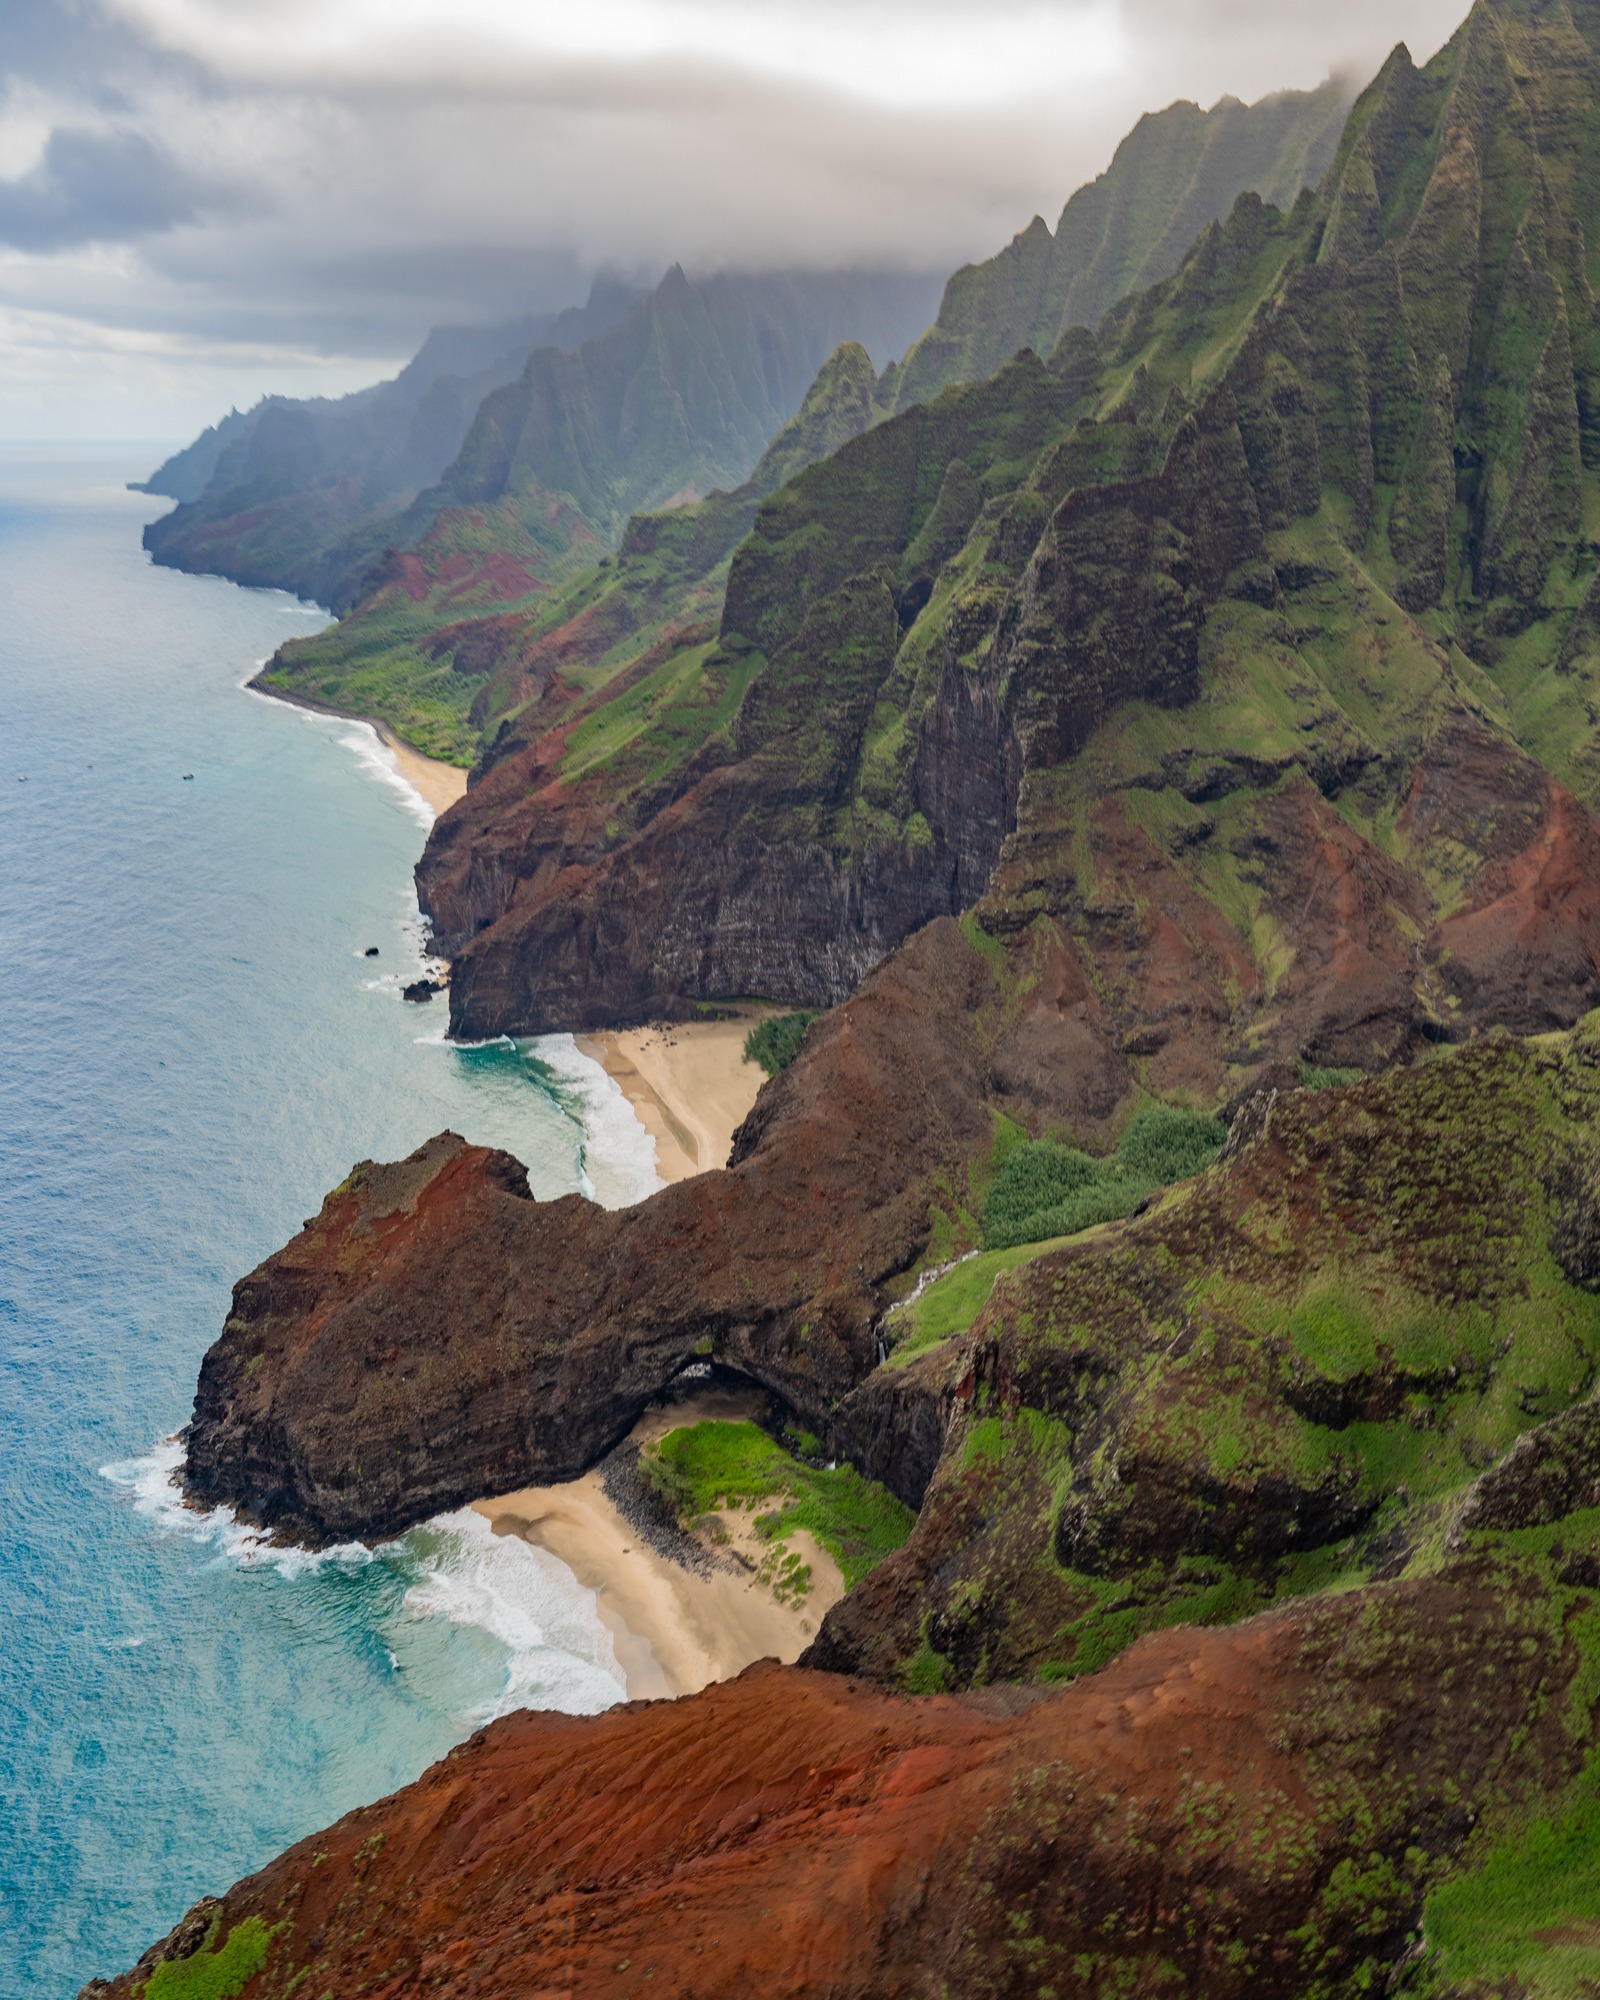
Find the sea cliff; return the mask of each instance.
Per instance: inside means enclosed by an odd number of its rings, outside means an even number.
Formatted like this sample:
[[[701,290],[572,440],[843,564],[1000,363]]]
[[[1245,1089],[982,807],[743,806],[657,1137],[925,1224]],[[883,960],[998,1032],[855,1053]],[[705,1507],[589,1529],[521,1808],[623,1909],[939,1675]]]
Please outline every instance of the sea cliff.
[[[1591,1881],[1600,1464],[1600,798],[1594,738],[1600,323],[1581,246],[1599,231],[1600,16],[1485,0],[1423,69],[1400,47],[1356,103],[1323,183],[1278,209],[1247,192],[1160,283],[991,374],[874,421],[790,477],[629,528],[614,559],[562,584],[487,670],[505,717],[418,871],[451,975],[452,1030],[474,1035],[676,1018],[743,994],[826,1009],[737,1131],[729,1160],[620,1214],[530,1199],[515,1162],[443,1134],[403,1163],[359,1166],[297,1238],[245,1280],[203,1371],[184,1472],[192,1493],[311,1540],[386,1534],[468,1494],[581,1473],[686,1366],[710,1360],[768,1391],[781,1418],[919,1511],[911,1536],[831,1609],[802,1666],[588,1723],[519,1717],[240,1887],[178,1941],[191,1956],[249,1953],[253,1994],[315,1981],[473,1990],[1275,1994],[1566,1995],[1597,1970]]]

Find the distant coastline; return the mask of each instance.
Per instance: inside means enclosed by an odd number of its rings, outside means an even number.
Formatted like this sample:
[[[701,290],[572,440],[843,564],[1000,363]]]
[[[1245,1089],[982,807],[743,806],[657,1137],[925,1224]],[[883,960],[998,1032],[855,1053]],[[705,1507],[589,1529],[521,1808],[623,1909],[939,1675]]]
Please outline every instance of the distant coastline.
[[[810,1535],[796,1531],[795,1545],[809,1566],[813,1586],[801,1602],[781,1602],[757,1571],[760,1551],[747,1508],[726,1513],[730,1549],[665,1549],[606,1463],[560,1486],[532,1487],[479,1500],[472,1507],[498,1535],[520,1538],[556,1557],[595,1596],[599,1617],[611,1633],[631,1700],[684,1695],[735,1675],[760,1657],[796,1660],[845,1586],[836,1562]],[[770,1009],[747,1003],[721,1019],[663,1024],[573,1037],[579,1054],[604,1069],[653,1143],[658,1176],[668,1183],[725,1166],[737,1128],[753,1106],[766,1074],[742,1053],[750,1027]],[[250,692],[303,710],[369,726],[404,780],[436,815],[466,794],[467,772],[425,756],[378,719],[266,684],[258,674],[246,684]],[[617,1451],[632,1461],[641,1447],[678,1423],[752,1417],[760,1396],[711,1392],[652,1407]]]

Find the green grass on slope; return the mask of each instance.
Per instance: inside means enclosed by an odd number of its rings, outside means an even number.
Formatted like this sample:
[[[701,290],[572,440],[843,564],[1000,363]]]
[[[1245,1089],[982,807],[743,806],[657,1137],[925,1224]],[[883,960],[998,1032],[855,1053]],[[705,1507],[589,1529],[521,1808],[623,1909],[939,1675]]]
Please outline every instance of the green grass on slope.
[[[1428,1953],[1410,1990],[1424,1993],[1515,1992],[1529,2000],[1588,2000],[1600,1987],[1600,1775],[1591,1764],[1560,1813],[1493,1847],[1477,1866],[1444,1883],[1425,1903],[1423,1931]]]
[[[849,1588],[907,1540],[916,1517],[882,1487],[844,1464],[830,1471],[807,1465],[789,1455],[753,1423],[704,1421],[671,1432],[643,1454],[643,1470],[676,1505],[681,1517],[692,1520],[729,1505],[774,1501],[774,1508],[757,1518],[758,1533],[779,1544],[800,1528],[809,1531],[837,1562]]]
[[[1127,1215],[1154,1190],[1193,1175],[1212,1161],[1226,1134],[1216,1119],[1170,1106],[1148,1105],[1137,1114],[1114,1155],[1099,1159],[1051,1140],[1036,1141],[1013,1149],[990,1187],[984,1205],[986,1247],[997,1250],[1067,1234]]]
[[[425,756],[469,769],[479,753],[480,733],[469,717],[474,698],[484,678],[459,676],[451,667],[427,659],[408,644],[384,642],[337,662],[324,653],[313,661],[301,661],[287,648],[262,679],[267,687],[350,713],[379,719]]]
[[[1337,1093],[1291,1093],[1277,1113],[1282,1175],[1239,1200],[1230,1169],[1204,1175],[1139,1222],[1085,1246],[1021,1246],[971,1257],[891,1315],[893,1368],[984,1318],[1027,1402],[980,1393],[958,1453],[947,1455],[924,1502],[924,1528],[962,1523],[917,1609],[895,1627],[886,1672],[932,1674],[918,1635],[936,1618],[952,1684],[1083,1674],[1162,1625],[1233,1620],[1287,1597],[1364,1582],[1402,1540],[1426,1552],[1448,1529],[1453,1498],[1532,1426],[1592,1393],[1600,1356],[1600,1299],[1568,1280],[1551,1251],[1550,1158],[1594,1159],[1595,1105],[1588,1053],[1599,1024],[1536,1044],[1470,1047]],[[1305,1547],[1295,1523],[1328,1510],[1318,1546]],[[1262,1525],[1274,1493],[1301,1495],[1270,1530]],[[1142,1513],[1117,1468],[1138,1465]],[[1013,1148],[996,1171],[994,1189],[1023,1148]]]
[[[967,1256],[943,1277],[932,1283],[920,1297],[895,1310],[889,1321],[892,1346],[886,1366],[903,1367],[922,1354],[969,1329],[990,1298],[997,1280],[1005,1273],[1057,1246],[1064,1238],[1043,1242],[1031,1242],[1002,1250],[990,1250]]]
[[[655,669],[591,711],[569,735],[562,773],[570,781],[611,760],[638,739],[660,716],[687,697],[699,681],[710,646],[703,644],[672,654]]]
[[[206,1947],[184,1959],[173,1960],[158,1966],[140,1990],[144,2000],[232,2000],[265,1964],[275,1932],[258,1916],[248,1917],[235,1926],[219,1949],[208,1948],[215,1936],[215,1925]]]
[[[1321,1066],[1302,1062],[1299,1071],[1299,1077],[1302,1088],[1314,1091],[1351,1086],[1363,1080],[1365,1072],[1355,1067]]]

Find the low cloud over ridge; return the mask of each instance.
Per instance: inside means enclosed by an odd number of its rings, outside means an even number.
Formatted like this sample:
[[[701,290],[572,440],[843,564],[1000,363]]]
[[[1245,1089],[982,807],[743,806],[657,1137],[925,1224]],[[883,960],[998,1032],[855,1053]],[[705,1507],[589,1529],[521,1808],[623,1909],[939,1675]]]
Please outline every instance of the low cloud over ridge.
[[[572,303],[598,268],[648,279],[676,258],[692,268],[855,263],[941,271],[995,248],[1038,211],[1050,220],[1144,109],[1315,83],[1332,68],[1371,70],[1400,32],[1422,58],[1454,27],[1461,0],[1357,1],[1341,10],[1249,0],[1084,0],[1084,4],[881,0],[844,10],[837,0],[627,0],[581,11],[520,0],[174,0],[12,0],[0,63],[0,434],[177,431],[268,388],[335,394],[402,358],[437,320],[486,318]],[[76,341],[30,348],[29,324],[72,322]],[[95,376],[84,361],[99,339],[111,361]]]

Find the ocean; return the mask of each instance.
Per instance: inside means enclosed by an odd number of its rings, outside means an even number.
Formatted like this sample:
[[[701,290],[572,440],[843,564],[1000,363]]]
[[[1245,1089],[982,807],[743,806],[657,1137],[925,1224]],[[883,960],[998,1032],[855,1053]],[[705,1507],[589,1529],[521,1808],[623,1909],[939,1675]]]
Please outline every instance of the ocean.
[[[121,1969],[193,1904],[333,1818],[402,1784],[490,1716],[529,1703],[591,1713],[623,1697],[622,1677],[592,1597],[561,1564],[462,1511],[374,1552],[356,1546],[315,1556],[269,1547],[227,1517],[183,1510],[169,1483],[200,1357],[221,1328],[232,1282],[290,1236],[357,1159],[399,1157],[445,1126],[516,1152],[541,1197],[581,1189],[615,1206],[657,1186],[652,1144],[613,1085],[564,1038],[462,1049],[444,1043],[444,1005],[402,1002],[423,946],[410,875],[430,816],[367,728],[261,699],[242,684],[284,637],[316,630],[324,615],[286,596],[154,569],[139,547],[140,525],[169,504],[124,490],[161,451],[0,448],[0,1461],[0,1997],[68,2000],[90,1976]]]

